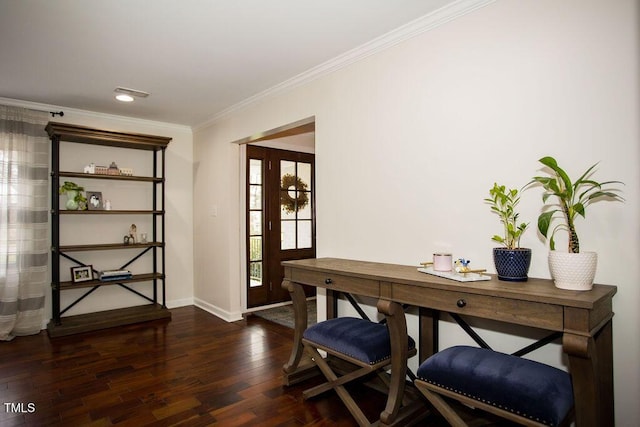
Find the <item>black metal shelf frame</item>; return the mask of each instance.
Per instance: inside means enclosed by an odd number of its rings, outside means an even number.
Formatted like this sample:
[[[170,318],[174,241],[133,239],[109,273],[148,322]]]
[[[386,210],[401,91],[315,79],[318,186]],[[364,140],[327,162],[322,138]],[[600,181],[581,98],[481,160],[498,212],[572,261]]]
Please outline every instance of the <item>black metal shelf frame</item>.
[[[62,315],[102,286],[117,285],[154,304],[160,303],[166,310],[166,294],[165,273],[166,269],[165,240],[165,176],[166,172],[165,151],[171,138],[134,134],[117,133],[51,122],[46,128],[51,140],[51,201],[52,303],[52,322],[56,325],[60,325]],[[132,210],[100,211],[71,211],[61,210],[58,192],[61,177],[75,177],[84,179],[121,180],[149,183],[153,186],[152,209],[148,211]],[[153,215],[150,243],[143,244],[123,245],[118,243],[110,244],[78,245],[60,246],[60,218],[61,214]],[[135,176],[114,176],[85,174],[76,172],[60,171],[60,141],[109,146],[119,148],[150,150],[152,156],[153,176],[149,177]],[[124,269],[149,252],[152,256],[152,273],[137,275],[130,279],[111,282],[102,282],[94,280],[78,286],[72,286],[60,280],[60,258],[65,258],[79,266],[86,266],[82,261],[71,256],[66,252],[113,250],[132,250],[138,250],[120,269]],[[61,292],[66,289],[86,288],[90,288],[64,308],[61,307]],[[149,297],[126,284],[130,283],[152,281],[153,297]],[[161,281],[160,296],[159,291],[158,281]]]

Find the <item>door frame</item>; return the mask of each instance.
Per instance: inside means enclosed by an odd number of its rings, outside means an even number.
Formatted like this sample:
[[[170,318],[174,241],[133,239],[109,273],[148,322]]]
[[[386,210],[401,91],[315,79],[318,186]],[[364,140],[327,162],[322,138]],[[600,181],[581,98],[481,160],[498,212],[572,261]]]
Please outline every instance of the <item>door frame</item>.
[[[247,239],[246,218],[246,163],[247,157],[246,144],[256,144],[272,146],[274,144],[273,148],[280,148],[303,152],[307,152],[315,154],[315,116],[311,116],[304,119],[247,137],[231,142],[239,146],[238,154],[239,156],[239,194],[240,192],[239,226],[240,232],[238,246],[240,262],[238,266],[240,293],[240,306],[243,313],[284,305],[289,303],[279,303],[266,306],[247,308],[247,273],[246,269],[247,261],[247,248],[246,243]],[[310,147],[304,147],[300,146],[294,149],[290,144],[288,148],[279,146],[279,141],[271,141],[302,134],[310,134],[313,141]]]

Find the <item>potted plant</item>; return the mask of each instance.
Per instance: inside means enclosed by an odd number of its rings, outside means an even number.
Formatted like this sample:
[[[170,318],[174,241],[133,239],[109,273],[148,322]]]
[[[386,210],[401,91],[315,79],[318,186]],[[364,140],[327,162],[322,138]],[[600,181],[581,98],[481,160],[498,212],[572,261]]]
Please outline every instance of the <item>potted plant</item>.
[[[87,205],[86,204],[87,201],[85,196],[81,193],[84,191],[84,187],[80,186],[73,182],[65,181],[63,185],[59,189],[59,194],[66,194],[67,198],[67,201],[65,205],[67,210],[85,210]]]
[[[538,219],[538,229],[544,238],[548,239],[550,248],[549,259],[549,267],[556,286],[563,289],[582,290],[588,290],[592,288],[594,278],[597,265],[597,252],[581,252],[579,239],[575,226],[575,220],[578,216],[585,217],[586,208],[591,204],[599,200],[624,201],[619,194],[620,190],[614,186],[623,182],[617,181],[610,181],[598,182],[592,179],[597,163],[588,168],[577,180],[572,181],[564,169],[560,167],[553,157],[547,156],[538,160],[550,170],[548,176],[535,176],[529,184],[541,184],[544,190],[542,198],[545,205]],[[564,252],[555,250],[555,233],[561,230],[566,231],[568,235],[568,251]],[[552,228],[552,222],[557,218],[560,222]],[[555,203],[547,204],[552,197]]]
[[[522,234],[528,227],[528,223],[518,223],[519,213],[515,211],[520,200],[519,189],[507,189],[506,186],[495,183],[489,191],[491,197],[484,199],[491,207],[492,211],[498,214],[503,227],[503,235],[493,235],[492,240],[504,246],[493,248],[494,262],[499,279],[507,281],[527,281],[531,258],[531,248],[520,248],[520,238]]]

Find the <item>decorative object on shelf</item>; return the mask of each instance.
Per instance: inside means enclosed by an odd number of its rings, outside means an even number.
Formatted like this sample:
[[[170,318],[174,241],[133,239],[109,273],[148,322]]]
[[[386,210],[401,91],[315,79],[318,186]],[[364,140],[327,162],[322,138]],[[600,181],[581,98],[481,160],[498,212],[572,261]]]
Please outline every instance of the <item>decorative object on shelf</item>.
[[[307,206],[309,201],[308,190],[308,186],[302,179],[291,174],[286,174],[282,177],[281,186],[281,195],[280,199],[281,205],[285,212],[290,214],[297,212]]]
[[[620,201],[625,201],[618,193],[622,190],[615,187],[616,183],[625,185],[620,181],[610,181],[598,182],[593,180],[592,176],[598,163],[593,164],[576,180],[572,182],[565,170],[561,168],[553,157],[547,156],[538,160],[549,169],[548,176],[535,176],[529,184],[540,184],[544,190],[542,197],[544,205],[543,210],[538,219],[538,229],[543,237],[549,240],[549,265],[552,278],[558,288],[574,290],[588,290],[592,288],[597,266],[597,254],[593,252],[580,252],[579,238],[574,222],[578,214],[584,218],[586,209],[591,203],[601,200]],[[568,232],[568,252],[555,251],[555,234],[559,229]],[[557,198],[557,204],[546,204],[551,196]],[[551,224],[556,217],[562,221],[551,229]],[[565,265],[567,262],[576,264],[572,266]]]
[[[122,280],[129,279],[133,277],[131,271],[127,270],[105,270],[99,272],[98,277],[99,281],[109,281]]]
[[[107,175],[113,175],[115,176],[120,175],[120,171],[116,163],[114,162],[112,162],[109,167],[107,171]]]
[[[121,168],[119,169],[120,175],[127,176],[133,176],[133,169],[131,168]]]
[[[141,233],[140,236],[140,243],[147,243],[147,233]]]
[[[94,173],[98,175],[108,175],[109,168],[105,166],[100,166],[96,165],[94,168]]]
[[[102,198],[102,193],[100,192],[87,191],[86,193],[88,210],[103,210],[104,208]]]
[[[131,224],[129,231],[129,235],[130,243],[133,244],[137,243],[137,227],[135,224]]]
[[[59,194],[67,195],[67,201],[65,205],[67,210],[86,210],[86,199],[82,192],[84,191],[84,187],[80,186],[73,182],[69,181],[65,181],[63,185],[59,189]]]
[[[492,240],[505,246],[493,248],[493,257],[496,270],[499,280],[520,282],[528,280],[528,272],[531,260],[531,248],[520,248],[520,240],[522,233],[528,228],[528,223],[518,223],[519,215],[516,208],[520,200],[520,192],[516,189],[507,189],[506,186],[495,183],[489,191],[491,197],[483,199],[491,205],[491,211],[498,215],[503,226],[503,235],[493,235]]]
[[[90,163],[90,164],[84,167],[84,173],[89,174],[95,174],[95,170],[96,166],[95,163]]]
[[[107,210],[111,210],[111,203],[109,199],[106,199],[104,202],[104,209]]]
[[[91,265],[85,265],[87,266],[71,267],[71,278],[73,283],[77,283],[82,282],[93,280],[93,269]]]

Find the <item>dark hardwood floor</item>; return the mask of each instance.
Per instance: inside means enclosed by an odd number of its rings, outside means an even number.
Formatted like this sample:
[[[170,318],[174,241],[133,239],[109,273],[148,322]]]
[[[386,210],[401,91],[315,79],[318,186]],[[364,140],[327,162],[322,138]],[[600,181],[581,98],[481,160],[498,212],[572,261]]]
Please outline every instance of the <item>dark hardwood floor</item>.
[[[79,335],[50,339],[45,330],[37,335],[0,343],[0,395],[3,406],[0,410],[0,426],[174,426],[357,426],[334,392],[330,392],[308,401],[302,401],[301,392],[319,380],[312,379],[300,385],[284,387],[281,381],[281,369],[289,354],[293,330],[253,316],[238,322],[228,323],[200,309],[191,306],[172,310],[173,320],[149,322]],[[366,401],[365,411],[373,420],[384,405],[385,396],[365,388],[352,390]],[[431,418],[425,425],[440,426],[445,425],[440,418]]]

